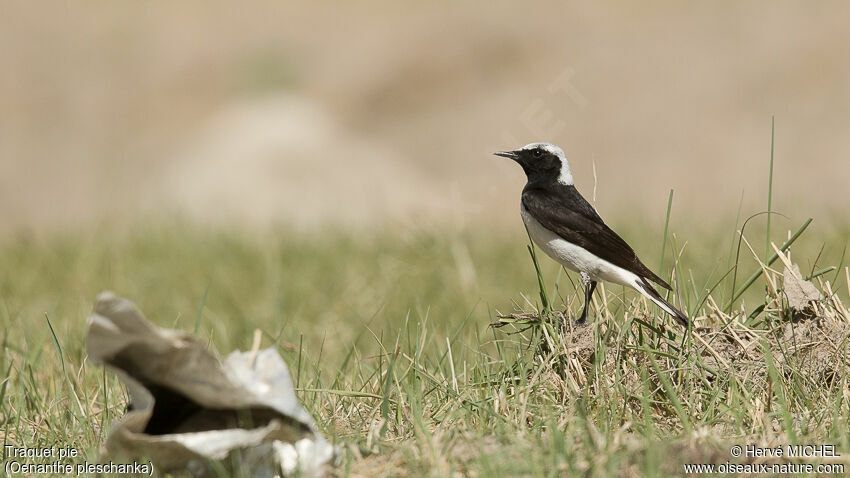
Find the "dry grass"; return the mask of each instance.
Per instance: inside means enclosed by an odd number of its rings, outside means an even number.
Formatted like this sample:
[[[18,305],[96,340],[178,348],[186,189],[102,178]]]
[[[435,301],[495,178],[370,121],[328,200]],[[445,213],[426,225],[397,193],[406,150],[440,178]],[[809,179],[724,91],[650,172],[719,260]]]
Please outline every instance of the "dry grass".
[[[0,268],[16,272],[0,279],[4,348],[0,358],[3,442],[29,446],[70,445],[93,461],[112,422],[124,412],[126,396],[116,377],[86,363],[82,339],[91,299],[104,288],[132,298],[159,325],[191,331],[198,325],[198,334],[220,352],[251,348],[254,329],[262,330],[263,346],[274,345],[290,365],[300,398],[327,436],[344,448],[343,464],[331,473],[341,476],[429,475],[434,476],[667,476],[681,473],[684,463],[736,461],[729,455],[729,445],[835,444],[842,454],[850,450],[847,363],[846,269],[813,279],[822,297],[802,311],[790,307],[783,291],[784,271],[765,267],[751,289],[729,309],[723,306],[730,296],[724,283],[710,294],[682,279],[683,273],[711,279],[715,265],[690,263],[687,255],[675,257],[674,276],[698,324],[688,335],[636,295],[599,286],[588,327],[567,329],[564,336],[534,334],[539,326],[519,334],[507,334],[516,324],[493,330],[496,311],[524,303],[516,312],[533,314],[534,271],[519,243],[475,236],[380,234],[368,239],[336,234],[310,238],[281,233],[259,239],[212,231],[166,227],[128,234],[103,233],[91,238],[21,239],[0,247]],[[583,305],[561,270],[553,304],[571,316]],[[803,240],[794,245],[797,261],[814,271],[819,246]],[[840,250],[825,253],[824,260],[841,266]],[[741,272],[758,263],[740,258]],[[762,462],[762,458],[743,457],[740,462]],[[545,342],[551,352],[537,353]]]

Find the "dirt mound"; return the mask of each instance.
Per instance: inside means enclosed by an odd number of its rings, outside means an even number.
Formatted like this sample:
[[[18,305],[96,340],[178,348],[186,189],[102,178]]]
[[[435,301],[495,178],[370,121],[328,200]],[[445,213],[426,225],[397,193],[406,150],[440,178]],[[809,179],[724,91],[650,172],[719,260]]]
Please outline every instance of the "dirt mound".
[[[850,336],[850,324],[824,318],[815,318],[804,322],[787,324],[782,327],[780,336],[774,338],[771,348],[775,352],[777,365],[784,367],[790,372],[796,371],[818,383],[822,383],[827,386],[842,375],[846,374],[850,365],[850,349],[848,349],[848,336]]]
[[[850,349],[848,343],[850,324],[830,302],[814,302],[807,315],[789,308],[777,309],[779,316],[775,324],[754,328],[743,325],[737,318],[730,321],[717,316],[703,318],[709,325],[691,330],[688,336],[682,328],[656,327],[647,316],[628,320],[622,325],[610,320],[584,326],[566,325],[557,337],[553,332],[558,328],[552,324],[568,324],[562,311],[542,319],[535,313],[503,314],[495,326],[538,327],[544,332],[537,352],[542,359],[550,361],[555,371],[576,391],[583,389],[595,373],[604,372],[624,385],[629,392],[641,395],[645,389],[656,389],[659,385],[658,371],[667,370],[675,382],[689,378],[714,382],[729,376],[760,389],[768,386],[770,366],[786,378],[798,378],[828,387],[839,377],[850,371]],[[653,372],[648,384],[639,374],[642,365],[649,363]]]

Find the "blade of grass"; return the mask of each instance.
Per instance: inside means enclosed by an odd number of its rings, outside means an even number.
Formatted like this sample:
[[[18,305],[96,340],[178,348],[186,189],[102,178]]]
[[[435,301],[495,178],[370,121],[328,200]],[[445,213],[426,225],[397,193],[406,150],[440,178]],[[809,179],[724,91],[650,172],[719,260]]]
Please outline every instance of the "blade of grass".
[[[783,376],[777,368],[770,346],[764,340],[761,345],[766,363],[769,381],[768,398],[775,396],[779,405],[780,410],[776,413],[782,421],[783,429],[787,435],[792,445],[798,442],[791,409],[791,404],[787,395],[785,387],[785,381]],[[767,410],[770,411],[770,406]]]
[[[202,316],[205,305],[207,300],[208,294],[210,287],[212,281],[210,280],[207,285],[204,292],[195,321],[193,334],[197,334],[199,329]]]
[[[551,311],[550,304],[543,277],[535,251],[534,243],[527,228],[526,230],[529,240],[528,250],[532,258],[537,276],[542,309],[543,309],[542,314],[547,316]]]
[[[846,243],[843,248],[842,253],[840,259],[836,268],[836,273],[831,282],[838,289],[838,281],[840,276],[840,272],[844,265],[845,256],[847,251]]]
[[[692,430],[690,421],[671,381],[668,375],[661,370],[652,354],[648,354],[647,357],[653,370],[658,378],[665,393],[681,423],[686,435],[690,434]]]
[[[767,214],[767,219],[765,243],[765,258],[769,257],[770,249],[770,240],[772,208],[773,170],[774,172],[774,138],[775,116],[772,116],[771,123],[771,134],[770,159],[768,189]]]
[[[733,253],[735,250],[735,240],[738,235],[738,226],[740,223],[741,213],[744,195],[744,190],[742,189],[736,216],[735,225],[733,229],[733,236],[730,242],[730,246],[729,253],[727,257],[727,267],[729,267],[732,262]],[[730,285],[730,290],[728,291],[729,297],[734,293],[735,285],[734,277]],[[735,265],[731,266],[736,272],[738,263],[736,255]]]
[[[759,269],[751,275],[740,289],[734,293],[723,309],[729,312],[732,305],[762,274],[762,271]],[[803,224],[789,239],[785,241],[779,249],[784,252],[795,242],[810,224],[813,219],[809,217]],[[774,254],[764,263],[769,266],[778,259],[778,255]]]
[[[361,392],[348,390],[319,388],[296,388],[296,391],[308,393],[317,393],[330,394],[344,397],[363,398],[368,398],[386,400],[394,404],[397,402],[385,395],[381,395],[367,392]]]
[[[45,313],[45,318],[47,323],[58,355],[60,359],[61,366],[68,389],[74,397],[82,417],[87,416],[78,396],[72,385],[70,378],[67,371],[61,346],[59,342],[47,313]]]
[[[450,345],[454,345],[459,336],[462,331],[466,326],[469,320],[472,316],[480,300],[471,308],[471,309],[453,335],[450,341]],[[441,366],[446,356],[448,351],[445,351],[441,356],[438,362],[438,366]]]
[[[835,266],[830,266],[825,268],[824,268],[814,272],[810,275],[804,277],[804,280],[808,280],[807,281],[820,276],[827,273],[837,269],[836,268]]]
[[[4,376],[4,378],[0,387],[0,408],[2,412],[5,407],[5,397],[7,388],[10,378],[11,371],[14,363],[14,361],[10,360],[9,365]]]
[[[669,223],[671,212],[674,190],[670,188],[666,213],[665,223],[660,254],[660,257],[658,273],[663,275],[663,267],[666,244],[667,237],[668,233]]]

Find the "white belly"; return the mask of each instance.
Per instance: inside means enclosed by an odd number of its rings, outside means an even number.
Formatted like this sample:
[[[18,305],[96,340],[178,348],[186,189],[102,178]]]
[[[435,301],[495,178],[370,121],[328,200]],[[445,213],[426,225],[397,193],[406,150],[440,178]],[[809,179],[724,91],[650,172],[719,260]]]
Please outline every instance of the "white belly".
[[[583,248],[567,241],[538,222],[521,203],[521,216],[532,239],[545,253],[567,268],[577,272],[584,272],[594,281],[603,280],[632,287],[640,279],[637,275],[600,258]]]

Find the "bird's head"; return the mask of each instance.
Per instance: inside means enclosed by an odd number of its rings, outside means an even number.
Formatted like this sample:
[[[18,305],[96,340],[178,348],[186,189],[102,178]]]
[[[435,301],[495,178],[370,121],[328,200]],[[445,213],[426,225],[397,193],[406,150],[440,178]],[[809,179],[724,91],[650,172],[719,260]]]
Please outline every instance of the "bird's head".
[[[563,150],[554,144],[546,143],[531,143],[517,150],[494,153],[495,155],[512,159],[522,167],[530,182],[544,180],[555,179],[559,182],[566,185],[573,185],[573,180],[567,160]]]

